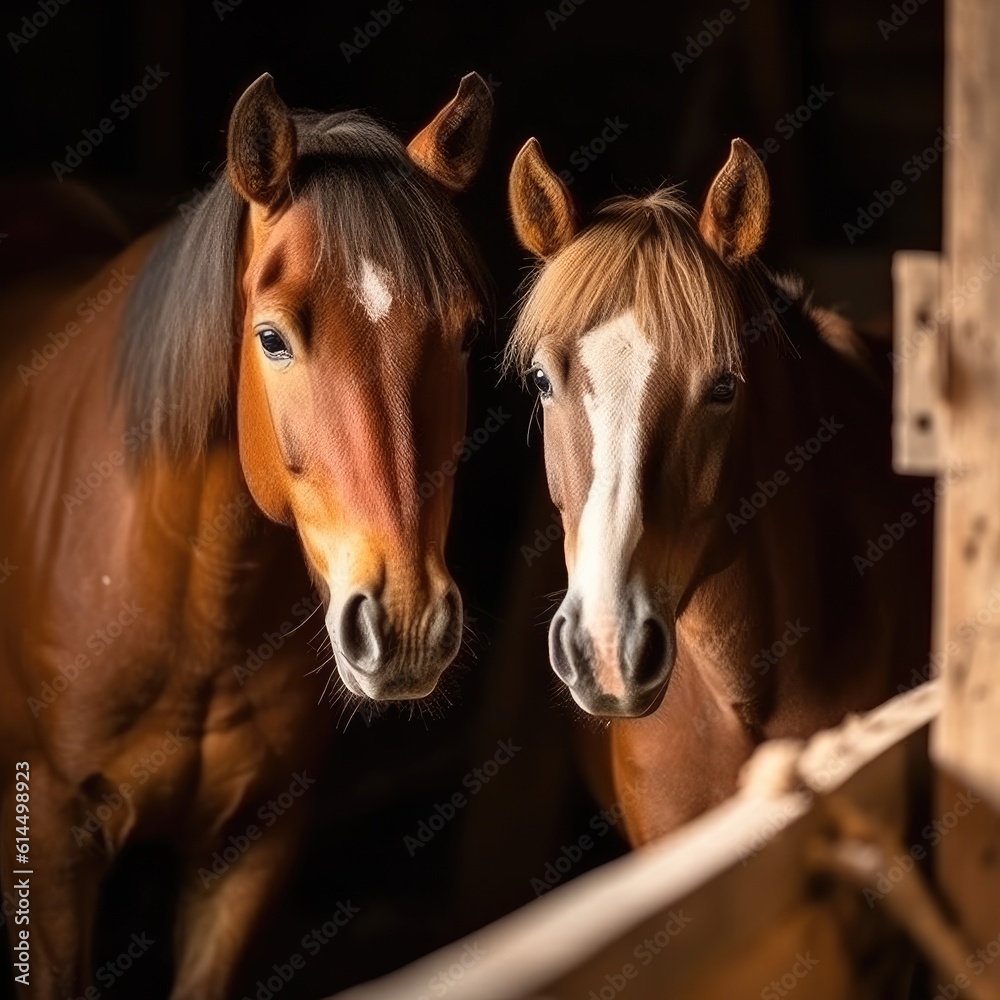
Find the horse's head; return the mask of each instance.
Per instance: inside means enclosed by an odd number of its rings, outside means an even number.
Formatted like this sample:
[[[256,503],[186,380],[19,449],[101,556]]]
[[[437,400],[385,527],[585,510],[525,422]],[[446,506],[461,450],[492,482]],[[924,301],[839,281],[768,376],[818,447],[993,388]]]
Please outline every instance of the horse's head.
[[[406,148],[374,120],[358,114],[291,113],[265,74],[244,93],[233,112],[228,133],[228,178],[248,207],[244,232],[237,423],[241,463],[250,491],[267,516],[295,527],[314,575],[328,594],[326,621],[341,678],[352,692],[376,699],[413,699],[428,694],[458,651],[462,630],[462,602],[443,556],[452,499],[453,450],[464,434],[468,337],[482,304],[482,286],[475,255],[451,205],[449,193],[465,188],[481,165],[493,104],[484,80],[470,73],[454,98]]]
[[[769,196],[765,169],[750,147],[738,139],[710,190],[699,220],[670,190],[609,203],[590,226],[580,229],[566,188],[546,163],[535,140],[529,140],[516,159],[510,179],[511,209],[519,239],[542,263],[519,316],[509,352],[538,391],[544,416],[545,460],[550,493],[564,520],[568,591],[550,627],[549,645],[551,664],[581,707],[596,715],[641,716],[659,703],[674,668],[678,613],[703,567],[720,521],[724,521],[743,409],[741,330],[755,292],[755,256],[767,227]]]

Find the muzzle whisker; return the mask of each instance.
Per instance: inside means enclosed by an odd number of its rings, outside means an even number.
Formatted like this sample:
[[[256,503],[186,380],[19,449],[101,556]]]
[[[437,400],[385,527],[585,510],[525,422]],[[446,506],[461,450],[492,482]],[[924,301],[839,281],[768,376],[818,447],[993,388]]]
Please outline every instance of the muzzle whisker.
[[[288,631],[285,635],[290,635],[296,632],[300,628],[304,626],[316,613],[318,611],[323,608],[322,601],[297,625]],[[318,635],[319,631],[315,634]]]

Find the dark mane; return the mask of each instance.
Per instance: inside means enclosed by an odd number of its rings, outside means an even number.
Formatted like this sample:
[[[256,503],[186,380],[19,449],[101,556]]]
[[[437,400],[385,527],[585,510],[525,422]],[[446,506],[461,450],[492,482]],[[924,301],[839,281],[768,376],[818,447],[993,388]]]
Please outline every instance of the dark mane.
[[[128,427],[157,412],[151,443],[177,451],[203,448],[214,427],[225,426],[228,416],[240,317],[236,316],[237,263],[240,257],[242,224],[247,207],[224,172],[196,206],[172,222],[154,247],[134,283],[125,312],[116,382],[126,404]],[[447,322],[457,308],[479,307],[485,300],[486,279],[477,254],[444,191],[412,164],[400,139],[380,123],[359,112],[330,113],[295,112],[299,156],[292,196],[311,200],[316,205],[322,237],[319,253],[336,259],[350,283],[358,282],[358,263],[365,258],[393,277],[394,293],[415,308]]]

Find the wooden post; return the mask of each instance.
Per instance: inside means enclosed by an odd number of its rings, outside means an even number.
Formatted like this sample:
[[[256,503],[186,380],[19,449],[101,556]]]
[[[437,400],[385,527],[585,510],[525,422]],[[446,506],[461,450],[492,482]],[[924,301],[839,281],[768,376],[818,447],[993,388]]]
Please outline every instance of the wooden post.
[[[994,0],[948,0],[946,22],[946,128],[950,143],[945,162],[945,304],[951,314],[944,345],[946,408],[938,486],[938,559],[936,571],[935,646],[942,665],[944,700],[940,721],[933,735],[932,754],[942,773],[937,792],[938,817],[967,789],[983,801],[939,841],[940,884],[966,936],[976,946],[1000,946],[1000,654],[1000,278],[996,256],[1000,251],[1000,5]],[[972,953],[970,971],[991,983],[1000,983],[1000,961],[977,965]]]
[[[948,314],[941,306],[941,293],[943,260],[939,253],[924,251],[902,251],[894,254],[892,269],[894,296],[894,337],[893,360],[894,384],[893,451],[895,470],[901,474],[920,475],[936,475],[940,467],[943,389],[941,382],[941,365],[942,329]]]

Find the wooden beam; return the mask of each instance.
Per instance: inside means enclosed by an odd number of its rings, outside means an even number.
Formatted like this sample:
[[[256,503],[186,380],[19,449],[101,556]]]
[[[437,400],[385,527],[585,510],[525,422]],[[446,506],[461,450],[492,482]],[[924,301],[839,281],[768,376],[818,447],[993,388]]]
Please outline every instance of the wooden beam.
[[[1000,946],[1000,591],[1000,285],[996,257],[1000,247],[1000,6],[993,0],[948,0],[946,19],[946,129],[953,140],[945,161],[945,248],[950,319],[945,353],[948,412],[942,451],[942,498],[938,506],[938,557],[935,603],[935,643],[944,685],[942,716],[932,735],[932,753],[942,772],[936,791],[938,810],[965,787],[985,799],[957,831],[942,839],[938,855],[939,885],[973,947],[968,958],[984,981],[1000,987],[1000,961],[976,962],[975,950]]]
[[[939,540],[936,593],[936,648],[943,662],[945,701],[932,746],[936,761],[963,784],[970,784],[1000,808],[1000,595],[1000,279],[996,274],[996,256],[1000,247],[1000,6],[993,0],[949,0],[947,22],[946,130],[954,139],[947,154],[945,180],[945,233],[951,319],[946,346],[948,412],[937,519]]]
[[[894,297],[894,343],[892,356],[894,379],[893,459],[896,472],[913,475],[935,475],[939,469],[943,412],[943,380],[940,360],[943,338],[941,334],[947,315],[942,306],[941,290],[943,262],[940,254],[926,251],[905,251],[894,254],[892,270]]]
[[[580,1000],[623,993],[625,1000],[659,1000],[667,996],[749,1000],[782,996],[801,981],[796,994],[816,1000],[895,1000],[906,996],[903,971],[910,954],[880,900],[865,900],[856,889],[837,883],[819,891],[806,859],[815,838],[825,836],[830,824],[824,796],[838,794],[904,837],[911,814],[910,789],[916,779],[925,784],[927,727],[939,710],[939,686],[932,681],[803,744],[791,740],[765,744],[749,763],[743,791],[718,808],[651,845],[575,879],[486,928],[391,975],[339,995],[340,1000],[408,1000],[447,993],[448,1000]],[[885,892],[891,891],[895,873],[888,871]]]

